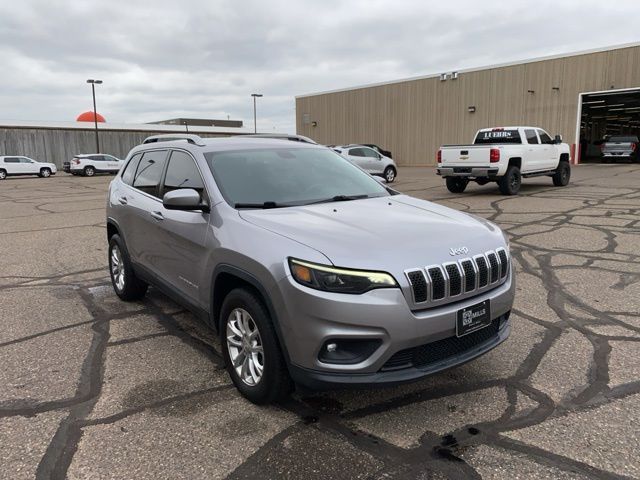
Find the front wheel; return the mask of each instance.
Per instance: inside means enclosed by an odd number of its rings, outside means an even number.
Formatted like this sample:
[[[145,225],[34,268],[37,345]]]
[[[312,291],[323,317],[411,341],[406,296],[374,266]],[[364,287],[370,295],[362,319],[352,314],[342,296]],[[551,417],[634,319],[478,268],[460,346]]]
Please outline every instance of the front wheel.
[[[88,166],[84,168],[84,175],[90,177],[95,175],[95,171],[94,167],[90,166]]]
[[[463,193],[467,186],[469,181],[465,178],[461,177],[446,177],[446,185],[448,190],[452,193]]]
[[[558,166],[555,173],[552,177],[554,186],[564,186],[568,185],[570,178],[571,172],[570,167],[568,162],[562,161]]]
[[[521,184],[521,174],[519,168],[511,164],[508,168],[504,176],[498,180],[498,184],[500,192],[504,195],[515,195],[519,192]]]
[[[233,289],[226,297],[221,308],[221,326],[222,348],[227,370],[234,384],[241,394],[255,404],[266,404],[282,399],[290,393],[293,385],[288,372],[270,316],[262,301],[250,290],[243,288]]]
[[[42,168],[40,171],[40,177],[45,178],[47,178],[51,176],[51,170],[48,168]]]
[[[385,179],[387,183],[391,183],[395,180],[396,176],[396,172],[394,168],[390,166],[385,169],[383,174]]]

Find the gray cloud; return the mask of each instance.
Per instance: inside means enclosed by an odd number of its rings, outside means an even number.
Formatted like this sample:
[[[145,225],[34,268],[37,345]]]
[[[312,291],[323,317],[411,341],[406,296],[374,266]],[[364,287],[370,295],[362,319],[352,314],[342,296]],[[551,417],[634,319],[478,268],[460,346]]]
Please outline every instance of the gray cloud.
[[[259,126],[262,130],[295,131],[295,95],[571,51],[636,41],[635,0],[607,4],[598,1],[520,2],[453,0],[446,2],[400,1],[245,1],[240,2],[143,0],[81,1],[24,0],[0,5],[0,118],[23,120],[73,120],[78,113],[92,106],[86,78],[101,78],[106,83],[98,87],[98,108],[111,122],[145,122],[174,116],[233,117],[252,124],[252,103],[249,94],[255,91],[266,95],[259,102]]]

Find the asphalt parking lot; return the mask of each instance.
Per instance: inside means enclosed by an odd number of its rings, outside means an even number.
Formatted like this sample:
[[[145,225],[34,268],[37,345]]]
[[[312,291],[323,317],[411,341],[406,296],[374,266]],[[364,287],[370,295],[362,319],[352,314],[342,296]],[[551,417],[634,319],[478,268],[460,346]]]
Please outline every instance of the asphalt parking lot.
[[[256,407],[238,396],[223,368],[217,338],[181,308],[153,289],[141,303],[121,303],[111,289],[107,271],[104,206],[110,176],[7,179],[0,186],[0,478],[274,478],[407,479],[480,478],[490,479],[539,478],[560,479],[640,477],[640,187],[640,165],[584,165],[574,169],[571,185],[555,189],[548,178],[525,180],[519,197],[503,197],[494,186],[470,186],[464,195],[451,195],[431,168],[401,168],[396,189],[493,220],[509,232],[518,285],[511,339],[477,361],[412,384],[380,390],[297,394],[282,406]]]

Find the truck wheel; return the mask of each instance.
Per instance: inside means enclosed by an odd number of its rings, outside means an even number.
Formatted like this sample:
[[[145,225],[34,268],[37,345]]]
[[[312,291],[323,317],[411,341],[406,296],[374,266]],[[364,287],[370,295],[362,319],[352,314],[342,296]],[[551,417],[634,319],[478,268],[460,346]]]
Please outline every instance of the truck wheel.
[[[236,388],[250,401],[257,404],[267,404],[283,398],[289,394],[293,387],[270,316],[262,301],[250,290],[243,288],[233,289],[225,298],[220,313],[222,321],[221,328],[222,349],[227,370]]]
[[[571,172],[569,163],[565,161],[561,161],[556,169],[556,173],[552,177],[554,186],[564,186],[568,185],[570,178]]]
[[[465,178],[459,177],[446,177],[446,183],[447,189],[452,193],[463,193],[467,186],[469,181]]]
[[[94,176],[95,172],[95,171],[94,167],[90,166],[88,166],[84,168],[84,175],[89,177]]]
[[[511,164],[508,168],[504,176],[498,180],[498,184],[500,192],[504,195],[515,195],[519,192],[521,184],[521,174],[519,168]]]

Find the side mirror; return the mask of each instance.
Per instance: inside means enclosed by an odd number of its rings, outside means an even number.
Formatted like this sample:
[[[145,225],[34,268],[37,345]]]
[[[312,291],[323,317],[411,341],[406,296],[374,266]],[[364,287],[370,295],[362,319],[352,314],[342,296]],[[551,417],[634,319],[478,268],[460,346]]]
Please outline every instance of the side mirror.
[[[561,144],[562,142],[562,136],[558,134],[557,134],[554,139],[554,143],[557,144]]]
[[[192,211],[199,210],[207,214],[210,210],[209,206],[201,202],[200,194],[196,190],[188,188],[181,188],[166,193],[163,197],[163,206],[168,210],[175,210]]]

